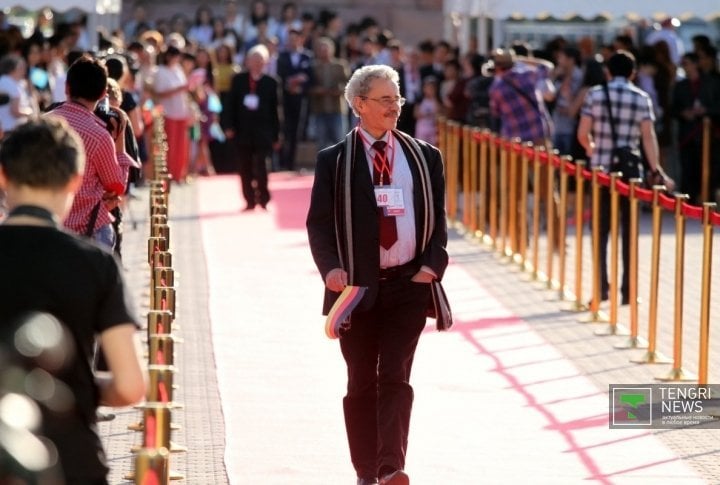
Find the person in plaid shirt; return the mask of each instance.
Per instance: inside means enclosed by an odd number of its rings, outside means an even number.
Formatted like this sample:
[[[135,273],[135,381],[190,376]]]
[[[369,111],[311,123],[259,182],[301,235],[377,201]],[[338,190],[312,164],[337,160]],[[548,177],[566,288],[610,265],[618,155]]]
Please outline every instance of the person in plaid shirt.
[[[107,81],[107,71],[103,64],[89,56],[83,56],[73,63],[67,72],[66,91],[68,101],[50,111],[45,115],[64,118],[80,137],[83,143],[87,161],[84,172],[82,184],[76,195],[64,225],[73,232],[91,237],[101,244],[113,249],[115,241],[115,234],[112,225],[112,216],[109,211],[118,205],[121,196],[125,191],[129,168],[134,163],[125,151],[125,127],[128,119],[121,111],[110,108],[117,115],[109,126],[93,113],[98,103],[106,95]]]
[[[498,49],[493,54],[495,78],[489,89],[490,109],[493,118],[500,121],[500,135],[509,140],[517,137],[524,142],[532,142],[534,145],[550,149],[554,131],[552,121],[545,103],[555,98],[555,89],[548,76],[553,66],[550,62],[530,57],[516,55],[514,51]],[[547,172],[543,170],[538,181],[532,181],[540,185],[539,203],[543,205],[556,195],[547,189]],[[519,225],[521,218],[517,217],[516,235],[521,233]],[[547,234],[557,242],[558,232],[554,230],[554,234]],[[556,212],[554,228],[560,227],[558,216]],[[520,212],[528,209],[518,206],[517,211]],[[520,181],[518,177],[517,189],[520,194]],[[512,244],[520,244],[516,239]],[[545,214],[544,208],[541,213]]]
[[[496,50],[493,56],[495,79],[489,89],[491,114],[495,118],[501,120],[500,135],[508,139],[515,138],[541,145],[552,139],[553,125],[544,101],[554,98],[554,86],[549,82],[548,75],[553,66],[549,62],[534,58],[516,55],[511,51]]]
[[[627,51],[619,50],[610,57],[606,66],[611,78],[607,85],[617,137],[617,147],[629,147],[639,155],[641,144],[650,170],[659,173],[669,191],[674,188],[674,183],[665,173],[659,163],[659,150],[654,125],[655,120],[652,102],[649,96],[631,83],[636,71],[635,57]],[[614,145],[604,87],[600,85],[594,87],[587,93],[581,113],[581,117],[577,135],[579,143],[583,146],[590,161],[590,165],[602,167],[606,172],[610,170],[611,162],[611,155]],[[607,244],[610,227],[610,196],[608,187],[602,187],[600,209],[600,234],[601,300],[608,300],[609,288],[607,276]],[[623,306],[629,302],[629,200],[623,196],[620,203],[621,217],[623,273],[621,290]]]

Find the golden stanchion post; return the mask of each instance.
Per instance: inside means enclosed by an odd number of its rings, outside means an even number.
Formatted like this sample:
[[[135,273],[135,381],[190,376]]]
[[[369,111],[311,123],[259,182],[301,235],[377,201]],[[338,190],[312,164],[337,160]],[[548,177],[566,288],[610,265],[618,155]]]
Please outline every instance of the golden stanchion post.
[[[711,219],[712,214],[716,208],[716,204],[711,202],[703,202],[702,224],[703,228],[703,260],[701,284],[701,303],[700,326],[699,358],[698,371],[698,384],[703,385],[708,384],[709,346],[710,316],[710,312],[712,264],[713,226]]]
[[[453,224],[457,221],[457,206],[458,200],[457,183],[458,171],[457,134],[456,127],[459,128],[459,124],[455,122],[449,121],[447,125],[447,137],[448,159],[447,167],[448,205],[448,217]]]
[[[709,116],[704,116],[702,125],[703,129],[702,147],[701,170],[701,187],[700,196],[702,202],[710,202],[710,192],[711,156],[711,142],[712,138],[711,131],[711,120]]]
[[[172,254],[167,251],[156,252],[153,256],[153,267],[172,267]]]
[[[686,231],[685,222],[685,217],[683,213],[683,203],[689,199],[688,194],[675,194],[675,230],[676,234],[675,255],[675,267],[674,310],[673,362],[673,367],[667,375],[656,377],[657,380],[671,382],[693,381],[697,378],[683,369],[682,364],[683,318],[683,313],[684,303],[683,299],[684,287],[684,262]]]
[[[169,249],[170,245],[170,227],[166,224],[156,224],[151,226],[151,237],[158,237],[166,239],[166,244]]]
[[[149,208],[151,212],[153,207],[154,206],[167,206],[167,198],[164,191],[159,191],[151,190],[149,200]]]
[[[553,270],[555,251],[555,213],[556,215],[554,182],[555,174],[554,158],[555,154],[551,150],[546,150],[547,156],[547,163],[546,170],[547,174],[546,187],[546,235],[547,243],[546,266],[546,289],[552,289],[556,286],[553,278]]]
[[[154,286],[154,305],[153,310],[168,310],[172,313],[174,321],[176,314],[176,291],[174,287],[170,287]]]
[[[558,251],[558,300],[563,301],[566,297],[566,256],[567,250],[566,246],[567,240],[567,213],[568,191],[568,174],[566,168],[568,164],[572,162],[571,156],[563,156],[560,160],[560,187],[558,231],[558,242],[559,246]]]
[[[157,214],[159,215],[154,215],[150,216],[150,220],[151,234],[152,232],[152,228],[156,225],[167,225],[168,221],[168,219],[167,215],[163,215]]]
[[[519,224],[519,257],[518,262],[522,270],[527,270],[526,260],[527,258],[528,236],[528,219],[527,215],[528,201],[529,165],[531,161],[528,151],[532,151],[533,145],[530,141],[523,145],[521,154],[520,165],[520,190],[519,215],[520,219]]]
[[[154,335],[169,335],[172,333],[173,315],[169,310],[150,310],[147,315],[147,321],[148,341]]]
[[[148,239],[148,262],[151,267],[150,279],[149,284],[150,288],[149,295],[149,307],[153,310],[155,306],[154,301],[155,296],[154,287],[155,289],[154,272],[155,263],[154,255],[160,252],[166,252],[168,248],[166,238],[158,236],[153,236]]]
[[[496,241],[496,249],[502,257],[506,255],[508,235],[508,217],[509,213],[508,206],[509,197],[508,192],[508,141],[503,139],[500,150],[500,173],[499,200],[500,204],[499,208],[500,214],[500,219],[499,236]]]
[[[603,323],[608,321],[607,315],[600,311],[601,292],[600,241],[600,212],[601,196],[600,198],[601,187],[599,176],[603,169],[599,165],[592,168],[591,190],[592,198],[592,233],[591,237],[592,247],[592,297],[589,310],[591,316],[581,319],[581,323]]]
[[[658,311],[657,313],[660,271],[660,259],[662,224],[662,207],[660,203],[660,194],[667,188],[663,185],[655,185],[652,189],[653,194],[652,203],[652,239],[651,262],[651,271],[650,294],[648,328],[648,348],[644,355],[640,358],[630,360],[635,363],[662,364],[670,363],[673,361],[661,355],[656,351],[657,339],[657,323]]]
[[[610,201],[611,205],[610,216],[610,243],[611,247],[610,258],[610,288],[617,288],[619,279],[618,265],[619,257],[619,204],[620,194],[617,188],[617,184],[623,174],[620,172],[614,172],[610,174]],[[617,323],[618,305],[617,292],[613,292],[610,296],[610,307],[609,324],[606,330],[597,331],[595,334],[599,336],[611,336],[615,335],[626,336],[630,334],[625,330],[621,330]]]
[[[490,224],[490,238],[487,242],[491,247],[495,247],[498,236],[498,209],[499,193],[498,186],[499,182],[498,177],[498,138],[493,135],[490,141],[489,177],[490,179],[490,214],[489,218]]]
[[[154,448],[140,448],[135,458],[135,472],[124,477],[127,480],[133,480],[134,485],[140,485],[163,484],[168,483],[170,478],[169,465],[169,451],[165,448]]]
[[[584,197],[585,182],[583,173],[586,162],[578,159],[575,163],[576,196],[575,203],[575,277],[574,290],[575,300],[570,307],[564,309],[567,311],[576,312],[583,312],[587,310],[587,307],[583,301],[582,287],[583,287],[582,277],[584,236]]]
[[[480,129],[476,128],[471,128],[468,132],[468,137],[466,142],[469,146],[469,173],[470,181],[469,190],[470,194],[469,221],[469,232],[472,237],[478,237],[478,208],[480,202],[479,185],[479,142],[477,138],[480,133]]]
[[[508,229],[509,247],[507,247],[504,254],[512,260],[519,250],[518,239],[518,199],[519,195],[518,186],[519,181],[517,153],[516,148],[521,145],[521,140],[515,137],[511,142],[508,149],[509,154],[508,159],[509,164],[508,169],[508,208],[509,214],[508,221],[509,231]]]
[[[155,253],[162,252],[166,252],[168,249],[167,242],[166,238],[155,236],[148,238],[148,263],[152,265],[153,261],[153,257]]]
[[[176,402],[149,401],[137,407],[143,411],[143,427],[137,431],[141,431],[143,435],[142,446],[135,446],[131,447],[131,453],[139,453],[144,448],[162,448],[166,449],[171,453],[187,452],[187,448],[177,444],[171,440],[171,436],[172,430],[179,428],[171,422],[171,418],[172,410],[181,407]],[[170,379],[159,382],[163,388],[173,381]],[[152,368],[160,368],[169,366],[150,366],[152,372],[157,372]],[[183,477],[177,475],[171,480],[180,479]],[[172,373],[173,371],[162,371],[163,373],[168,372]]]
[[[482,238],[482,241],[486,243],[489,241],[488,230],[488,206],[490,199],[488,192],[488,148],[489,130],[481,130],[482,135],[479,147],[480,152],[479,161],[479,191],[480,199],[478,216],[479,220],[477,225],[478,229],[477,236]]]
[[[630,191],[629,195],[630,217],[630,230],[629,285],[630,315],[630,335],[625,343],[618,344],[613,347],[620,349],[642,349],[647,348],[647,342],[639,337],[638,304],[637,300],[638,296],[638,274],[639,258],[638,249],[639,231],[638,227],[639,219],[639,200],[637,197],[637,190],[643,179],[635,178],[629,180]]]
[[[160,286],[174,287],[174,272],[173,268],[169,267],[156,267],[153,269],[154,279],[155,283]]]
[[[442,154],[445,159],[447,159],[446,131],[446,126],[447,120],[443,117],[437,117],[438,142],[438,148]]]
[[[540,155],[543,150],[542,147],[535,147],[533,159],[533,218],[532,241],[533,252],[532,261],[532,268],[531,279],[534,281],[540,281],[539,268],[539,255],[540,211],[540,180],[541,168]]]
[[[471,189],[472,166],[471,155],[472,139],[471,132],[472,128],[468,125],[462,125],[460,128],[461,137],[460,138],[460,153],[462,153],[462,170],[460,175],[463,185],[463,230],[467,232],[472,222],[471,213],[474,194]]]
[[[159,402],[168,404],[173,403],[173,375],[177,372],[177,368],[171,365],[148,365],[148,374],[149,378],[147,400],[149,402]]]
[[[168,215],[168,206],[164,205],[154,205],[151,207],[150,214],[151,216],[156,215],[163,215],[167,217]]]
[[[174,365],[174,346],[175,340],[172,335],[163,335],[158,334],[150,336],[149,345],[149,358],[148,363],[151,365]]]

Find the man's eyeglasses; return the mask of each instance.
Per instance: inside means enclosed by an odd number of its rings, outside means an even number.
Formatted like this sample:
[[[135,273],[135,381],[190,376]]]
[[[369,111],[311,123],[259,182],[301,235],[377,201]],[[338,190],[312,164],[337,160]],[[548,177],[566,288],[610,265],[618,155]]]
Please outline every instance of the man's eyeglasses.
[[[374,101],[379,103],[385,107],[390,107],[395,104],[396,105],[402,106],[406,103],[406,99],[403,97],[398,97],[400,96],[394,97],[386,96],[378,98],[373,98],[365,96],[360,96],[361,99],[366,99]]]

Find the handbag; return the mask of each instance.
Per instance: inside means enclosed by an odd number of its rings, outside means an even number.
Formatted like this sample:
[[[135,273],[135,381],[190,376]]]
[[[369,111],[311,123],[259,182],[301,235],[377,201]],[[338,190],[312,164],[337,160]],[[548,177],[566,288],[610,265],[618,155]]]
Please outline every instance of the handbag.
[[[605,101],[608,111],[613,144],[613,148],[611,154],[611,163],[610,168],[611,172],[621,172],[623,180],[628,180],[633,178],[637,178],[641,176],[641,172],[640,168],[643,162],[640,155],[627,146],[618,147],[618,140],[615,123],[610,100],[608,86],[604,82],[603,87],[605,97]]]
[[[440,281],[438,280],[433,280],[430,284],[432,304],[428,309],[427,316],[436,320],[436,329],[439,331],[445,331],[450,329],[453,324],[453,318],[451,309],[445,292]]]

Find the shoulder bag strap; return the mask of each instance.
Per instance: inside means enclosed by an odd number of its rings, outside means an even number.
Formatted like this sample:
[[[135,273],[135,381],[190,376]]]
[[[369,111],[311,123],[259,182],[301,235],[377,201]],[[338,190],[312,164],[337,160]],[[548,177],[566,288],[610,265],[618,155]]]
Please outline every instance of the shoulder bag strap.
[[[91,212],[88,224],[84,232],[84,236],[89,238],[93,238],[92,237],[95,231],[95,226],[99,212],[102,201],[99,201],[93,208]]]
[[[615,122],[613,115],[612,110],[609,93],[609,89],[607,83],[603,83],[603,87],[605,103],[608,110],[609,116],[609,120],[611,131],[612,138],[614,147],[617,147],[618,139],[616,131]]]
[[[532,98],[528,93],[522,90],[513,82],[505,77],[502,77],[502,80],[506,83],[523,98],[528,101],[535,110],[540,111],[540,109],[538,105],[537,100]]]

